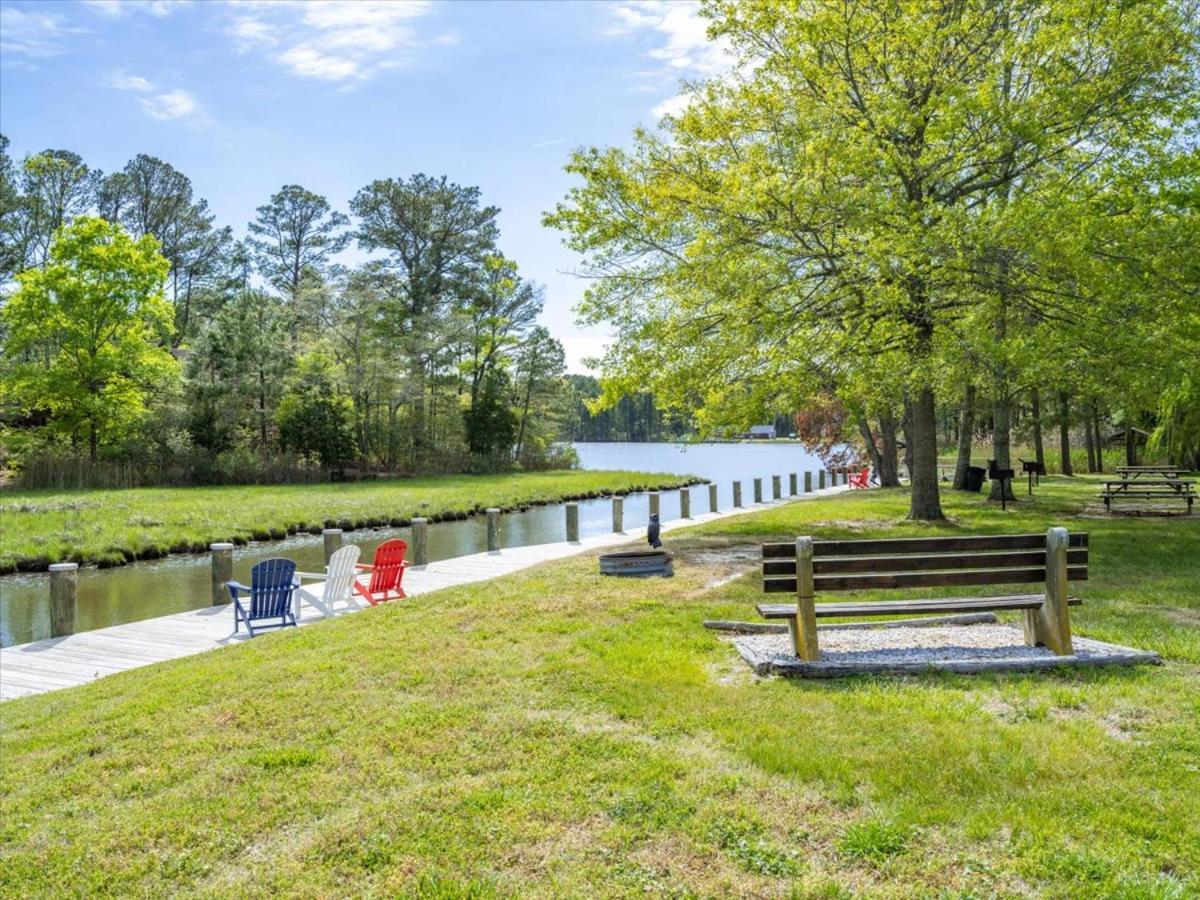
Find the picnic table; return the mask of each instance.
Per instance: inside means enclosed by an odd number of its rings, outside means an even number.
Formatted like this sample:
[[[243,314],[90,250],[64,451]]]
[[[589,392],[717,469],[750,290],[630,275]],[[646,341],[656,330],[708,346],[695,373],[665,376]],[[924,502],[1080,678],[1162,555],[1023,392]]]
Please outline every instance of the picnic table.
[[[1120,499],[1182,499],[1186,502],[1188,514],[1191,514],[1195,497],[1194,482],[1183,480],[1177,476],[1186,470],[1167,467],[1118,467],[1118,472],[1123,478],[1119,481],[1105,481],[1100,497],[1104,502],[1107,511],[1112,512],[1112,501]]]

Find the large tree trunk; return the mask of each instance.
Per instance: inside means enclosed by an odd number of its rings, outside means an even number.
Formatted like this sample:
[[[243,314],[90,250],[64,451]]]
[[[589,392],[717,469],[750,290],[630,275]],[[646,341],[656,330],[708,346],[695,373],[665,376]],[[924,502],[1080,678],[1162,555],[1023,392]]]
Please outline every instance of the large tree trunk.
[[[899,425],[895,417],[890,414],[882,414],[878,417],[877,426],[877,431],[880,436],[880,460],[881,466],[878,473],[879,482],[881,487],[898,487],[900,483],[898,446],[896,436]]]
[[[1094,401],[1091,405],[1092,422],[1096,452],[1096,471],[1100,473],[1104,473],[1104,464],[1103,455],[1104,441],[1102,432],[1100,426],[1100,421],[1097,404]]]
[[[1011,427],[1010,423],[1011,403],[1002,377],[995,386],[996,396],[993,402],[993,456],[997,469],[1011,469]],[[993,479],[990,484],[989,499],[1000,500],[1002,490],[1007,500],[1015,500],[1012,488],[1012,481]]]
[[[962,407],[959,419],[958,452],[953,483],[953,488],[957,490],[965,490],[967,471],[970,465],[975,421],[975,410],[976,388],[974,384],[969,384],[965,387]]]
[[[1061,458],[1060,469],[1063,476],[1073,476],[1073,467],[1071,461],[1069,426],[1070,413],[1069,398],[1066,392],[1062,390],[1059,394],[1059,408],[1060,454]]]
[[[1092,428],[1091,401],[1084,406],[1084,427],[1085,447],[1087,458],[1087,470],[1089,474],[1097,472],[1096,461],[1096,448]]]
[[[1039,390],[1035,386],[1031,392],[1031,411],[1033,426],[1033,435],[1035,455],[1035,460],[1043,469],[1045,464]]]
[[[912,402],[907,398],[904,403],[904,414],[900,422],[900,429],[904,437],[904,464],[911,481],[913,468],[912,451],[912,434],[911,430],[912,416]]]
[[[932,388],[922,388],[911,405],[910,443],[911,451],[911,500],[909,518],[919,520],[940,520],[944,518],[940,503],[937,461],[937,425],[935,400]]]
[[[878,474],[882,468],[882,461],[875,435],[872,432],[868,421],[864,415],[856,412],[855,417],[857,427],[862,438],[869,456],[871,465]]]
[[[1131,466],[1137,465],[1136,446],[1136,438],[1132,425],[1127,422],[1125,430],[1125,449],[1126,465]]]

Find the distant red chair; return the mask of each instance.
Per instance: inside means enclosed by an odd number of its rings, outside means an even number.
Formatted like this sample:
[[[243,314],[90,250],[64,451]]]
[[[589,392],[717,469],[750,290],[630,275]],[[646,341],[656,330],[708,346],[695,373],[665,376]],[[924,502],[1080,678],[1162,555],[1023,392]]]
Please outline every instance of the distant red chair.
[[[410,565],[404,559],[407,548],[406,542],[397,538],[380,544],[376,549],[373,564],[358,564],[355,568],[371,572],[369,582],[365,584],[356,578],[353,589],[373,606],[386,601],[397,599],[404,599],[406,595],[401,586],[404,570]]]
[[[852,475],[848,478],[848,483],[851,488],[862,489],[868,488],[869,476],[869,468],[864,468],[861,473]]]

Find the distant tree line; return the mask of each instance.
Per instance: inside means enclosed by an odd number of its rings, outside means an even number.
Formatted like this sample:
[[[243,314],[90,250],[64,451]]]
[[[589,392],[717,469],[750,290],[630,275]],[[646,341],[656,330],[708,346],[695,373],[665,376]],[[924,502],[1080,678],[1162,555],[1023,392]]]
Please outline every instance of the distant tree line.
[[[5,307],[0,318],[0,408],[2,444],[8,463],[31,473],[75,470],[96,473],[117,465],[134,480],[198,481],[327,476],[330,472],[417,472],[538,467],[562,462],[555,447],[573,414],[574,392],[566,379],[562,346],[537,321],[544,295],[499,248],[498,208],[484,204],[479,189],[424,175],[373,181],[355,194],[346,215],[303,186],[285,185],[263,204],[241,238],[216,219],[183,172],[144,153],[109,175],[94,169],[69,150],[49,150],[14,161],[0,135],[0,283]],[[369,262],[348,268],[336,256],[353,243],[370,254]]]
[[[645,392],[623,396],[615,404],[594,410],[588,405],[598,399],[602,392],[597,378],[585,375],[568,375],[573,391],[574,407],[569,429],[571,439],[578,441],[663,441],[684,439],[695,431],[694,424],[684,415],[664,413],[656,404],[652,395]]]

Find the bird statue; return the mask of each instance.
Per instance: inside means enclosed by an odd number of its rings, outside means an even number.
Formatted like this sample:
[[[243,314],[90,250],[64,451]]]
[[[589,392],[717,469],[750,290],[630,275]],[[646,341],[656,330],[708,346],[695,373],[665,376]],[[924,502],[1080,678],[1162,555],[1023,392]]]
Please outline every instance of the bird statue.
[[[650,515],[647,531],[647,539],[650,546],[656,549],[662,546],[660,538],[661,527],[659,519],[659,515],[656,513]]]

